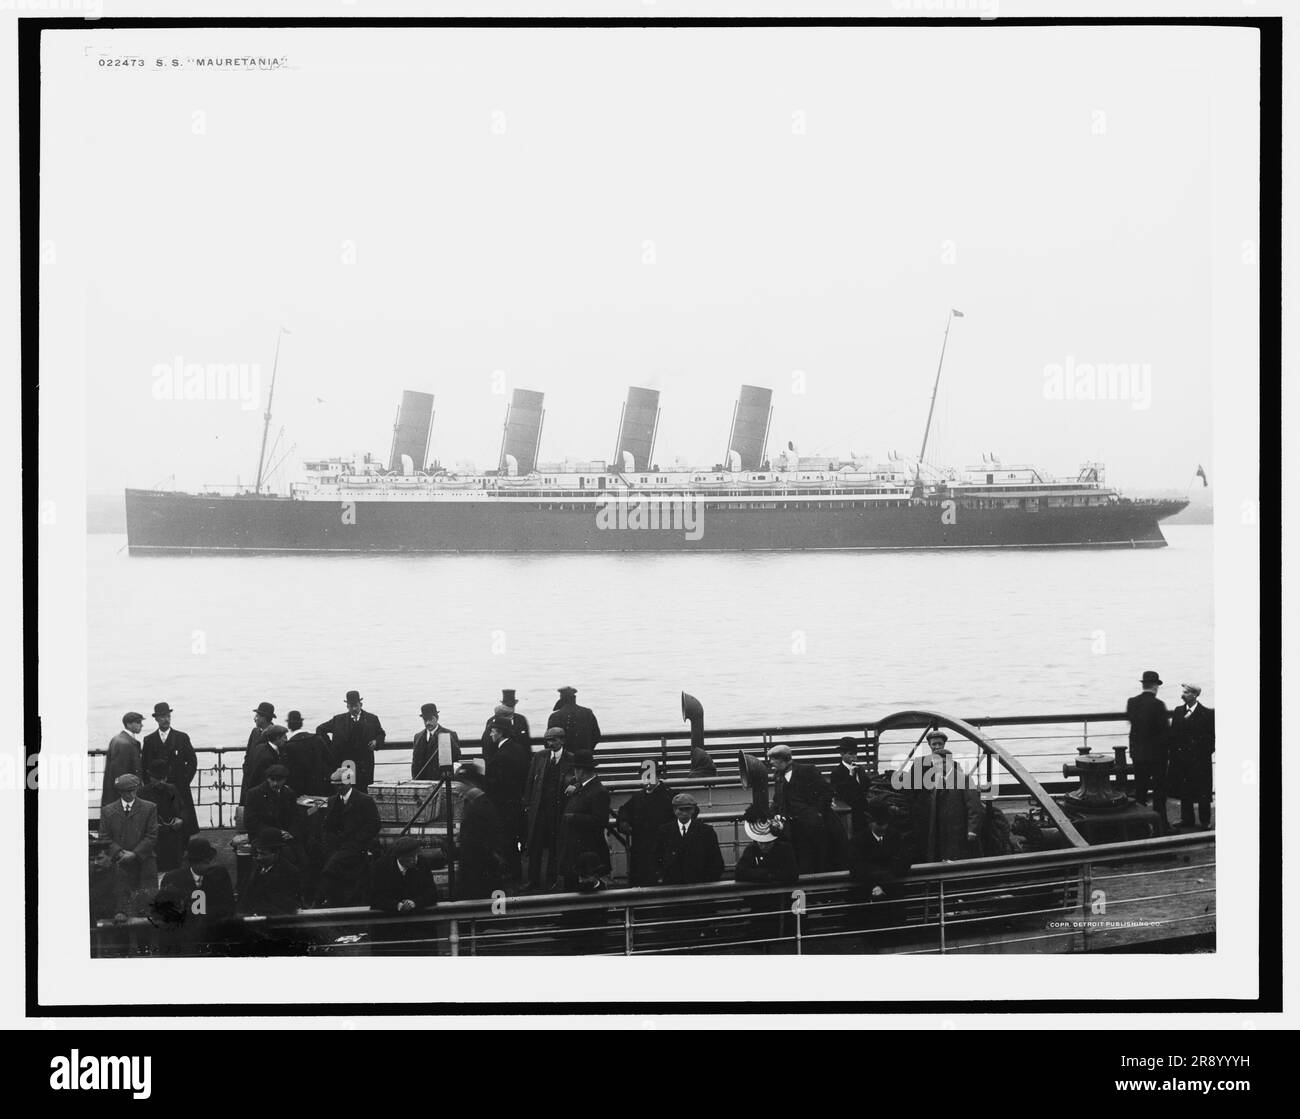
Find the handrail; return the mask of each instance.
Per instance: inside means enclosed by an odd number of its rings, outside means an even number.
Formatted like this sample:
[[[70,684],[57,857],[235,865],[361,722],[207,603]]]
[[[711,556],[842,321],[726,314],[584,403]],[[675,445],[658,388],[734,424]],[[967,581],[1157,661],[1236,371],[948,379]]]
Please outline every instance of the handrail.
[[[705,739],[751,738],[761,740],[775,740],[787,735],[834,734],[845,731],[878,733],[879,729],[910,729],[928,725],[921,716],[909,722],[888,716],[875,720],[847,720],[835,723],[749,728],[704,728]],[[1099,722],[1128,722],[1126,712],[1088,713],[966,717],[959,720],[975,727],[1045,725]],[[663,740],[690,742],[690,729],[675,729],[666,731],[626,732],[602,733],[598,750],[611,743],[640,743]],[[245,753],[246,747],[230,746],[195,747],[196,751]],[[375,752],[391,750],[410,750],[410,743],[403,741],[385,741]],[[462,749],[472,756],[479,740],[467,736],[462,742]],[[90,746],[87,751],[93,756],[107,754],[107,748]],[[533,736],[528,740],[531,745],[544,744],[544,738]]]
[[[725,901],[739,898],[790,895],[794,889],[806,892],[839,889],[853,884],[846,870],[802,876],[790,886],[763,886],[732,881],[671,886],[627,887],[592,893],[561,893],[506,896],[502,899],[450,901],[420,913],[388,915],[361,906],[311,910],[275,916],[243,916],[236,919],[265,928],[332,926],[373,921],[389,928],[451,920],[488,919],[498,915],[548,914],[675,904],[690,901]],[[1214,831],[1075,848],[915,865],[899,879],[900,886],[950,883],[984,879],[999,873],[1082,867],[1094,863],[1122,863],[1216,844]],[[100,920],[95,927],[105,929],[153,926],[147,918],[130,918],[123,922]]]

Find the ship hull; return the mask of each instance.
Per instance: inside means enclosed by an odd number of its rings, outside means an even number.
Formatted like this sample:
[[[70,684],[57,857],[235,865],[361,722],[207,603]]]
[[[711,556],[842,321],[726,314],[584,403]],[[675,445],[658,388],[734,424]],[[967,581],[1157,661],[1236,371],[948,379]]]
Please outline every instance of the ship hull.
[[[206,496],[160,491],[126,490],[128,548],[132,554],[239,553],[571,553],[865,550],[877,551],[1026,548],[1160,547],[1166,544],[1158,522],[1182,509],[1183,502],[1115,502],[1102,506],[1033,510],[945,510],[937,504],[885,507],[836,507],[744,508],[706,500],[696,522],[655,527],[612,524],[588,504],[555,502],[552,507],[507,499],[440,501],[321,501],[262,496]]]

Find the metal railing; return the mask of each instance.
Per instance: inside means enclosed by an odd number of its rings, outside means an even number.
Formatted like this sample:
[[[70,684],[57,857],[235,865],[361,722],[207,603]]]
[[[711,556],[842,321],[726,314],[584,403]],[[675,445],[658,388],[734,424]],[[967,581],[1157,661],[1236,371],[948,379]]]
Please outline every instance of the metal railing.
[[[800,760],[828,766],[838,762],[836,749],[842,736],[852,736],[860,743],[860,759],[869,770],[888,769],[912,748],[924,723],[893,725],[881,735],[874,720],[820,724],[746,728],[705,729],[704,741],[717,767],[717,777],[690,777],[690,732],[687,728],[664,731],[615,733],[604,735],[596,752],[603,782],[615,793],[635,787],[638,769],[645,758],[658,761],[663,777],[682,788],[735,787],[739,779],[736,755],[739,750],[765,754],[772,745],[788,744]],[[1052,792],[1065,787],[1060,766],[1075,759],[1080,746],[1104,750],[1127,744],[1128,722],[1124,712],[968,717],[963,720],[981,729],[998,729],[997,737]],[[198,747],[200,764],[192,785],[200,827],[233,828],[242,774],[243,747]],[[375,781],[397,781],[409,778],[410,744],[389,741],[376,751]],[[96,805],[102,780],[104,748],[90,747],[89,784]],[[1006,796],[1023,796],[1026,790],[1004,773],[998,789]],[[464,758],[481,757],[480,741],[467,738],[460,743]],[[1016,728],[1035,728],[1035,733],[1014,733]],[[962,757],[961,741],[949,742]],[[530,743],[538,747],[543,739],[534,736]]]
[[[393,916],[358,908],[303,911],[291,916],[234,918],[217,944],[233,952],[292,951],[307,955],[495,955],[540,954],[665,955],[769,952],[804,953],[869,952],[908,954],[1015,951],[1088,951],[1162,942],[1202,946],[1214,936],[1214,834],[1201,834],[916,866],[893,887],[887,900],[874,900],[844,872],[807,876],[791,887],[724,882],[684,886],[617,889],[594,894],[530,895],[444,903],[425,913]],[[107,956],[194,951],[167,942],[165,932],[143,918],[99,923],[91,929],[93,954]]]

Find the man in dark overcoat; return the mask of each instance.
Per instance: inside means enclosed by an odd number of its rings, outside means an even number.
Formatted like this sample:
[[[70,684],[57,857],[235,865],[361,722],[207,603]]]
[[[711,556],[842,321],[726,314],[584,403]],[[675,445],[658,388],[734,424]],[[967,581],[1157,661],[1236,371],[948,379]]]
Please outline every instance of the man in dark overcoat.
[[[554,888],[558,874],[557,853],[559,822],[568,775],[572,767],[573,755],[567,748],[565,731],[558,727],[548,727],[545,736],[546,749],[532,756],[523,794],[526,817],[525,840],[528,857],[528,881],[530,889],[550,891]]]
[[[617,826],[628,845],[628,886],[650,886],[658,882],[657,845],[661,829],[675,820],[672,804],[674,792],[667,784],[659,780],[658,765],[654,760],[645,760],[640,767],[641,789],[627,798],[617,811]]]
[[[345,697],[346,711],[319,725],[315,732],[329,743],[333,765],[339,767],[346,761],[354,762],[357,792],[365,793],[374,778],[375,751],[385,744],[385,732],[377,716],[363,709],[363,701],[358,691],[349,689]]]
[[[1169,712],[1157,693],[1163,683],[1157,672],[1148,669],[1141,678],[1142,691],[1127,700],[1126,711],[1130,725],[1129,748],[1135,787],[1135,799],[1145,806],[1149,794],[1164,831],[1168,830],[1166,803],[1166,785],[1168,761]]]
[[[192,783],[197,770],[197,757],[189,736],[171,726],[173,709],[164,701],[155,704],[152,714],[158,728],[144,738],[142,752],[143,773],[149,774],[152,760],[162,759],[167,767],[164,779],[174,787],[179,799],[182,820],[181,837],[182,844],[199,830],[193,796]]]
[[[1199,828],[1210,828],[1213,784],[1213,757],[1215,749],[1215,712],[1200,701],[1202,688],[1195,684],[1183,684],[1182,704],[1174,710],[1170,725],[1168,779],[1170,792],[1180,799],[1180,826],[1190,828],[1198,826],[1194,811],[1199,812]]]
[[[584,749],[594,751],[600,740],[600,729],[596,718],[591,709],[578,705],[576,698],[576,687],[566,686],[559,689],[559,699],[548,719],[547,728],[558,727],[564,730],[566,749],[573,751]]]

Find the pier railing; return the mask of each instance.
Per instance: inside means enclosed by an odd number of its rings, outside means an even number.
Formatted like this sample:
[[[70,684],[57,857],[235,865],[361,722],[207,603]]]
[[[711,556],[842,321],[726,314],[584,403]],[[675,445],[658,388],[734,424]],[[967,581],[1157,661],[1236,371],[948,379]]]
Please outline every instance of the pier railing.
[[[202,952],[249,954],[290,951],[307,955],[669,955],[767,952],[801,954],[876,952],[906,954],[1117,951],[1138,947],[1188,950],[1213,947],[1215,851],[1213,833],[916,866],[882,899],[874,899],[844,871],[808,876],[789,888],[731,882],[619,889],[592,894],[565,893],[450,902],[420,914],[386,915],[359,908],[302,911],[291,916],[233,918],[217,941],[205,941]],[[167,932],[144,918],[96,923],[90,933],[95,956],[191,954],[199,950],[168,939]]]
[[[896,769],[916,743],[925,725],[893,725],[882,733],[871,719],[807,725],[704,729],[704,744],[718,769],[715,777],[690,777],[690,728],[645,732],[618,732],[604,735],[596,752],[602,780],[615,793],[635,787],[641,761],[656,759],[665,778],[679,788],[735,787],[739,782],[737,754],[740,750],[764,756],[772,745],[788,744],[798,759],[828,767],[837,763],[839,739],[850,735],[859,743],[859,760],[870,769]],[[1080,745],[1101,751],[1127,744],[1128,722],[1123,712],[963,717],[966,722],[992,733],[1049,789],[1063,784],[1061,766],[1076,757]],[[195,747],[200,766],[191,785],[201,827],[234,828],[245,747]],[[375,781],[408,780],[411,745],[390,741],[376,751]],[[104,747],[89,748],[88,786],[93,812],[102,783]],[[1021,796],[1025,792],[1006,774],[991,773],[1002,796]],[[973,762],[977,750],[954,735],[949,744],[960,761]],[[481,743],[467,732],[461,743],[463,758],[481,757]],[[531,743],[538,748],[542,740],[536,736]]]

